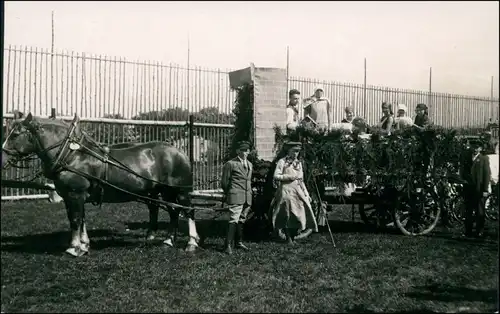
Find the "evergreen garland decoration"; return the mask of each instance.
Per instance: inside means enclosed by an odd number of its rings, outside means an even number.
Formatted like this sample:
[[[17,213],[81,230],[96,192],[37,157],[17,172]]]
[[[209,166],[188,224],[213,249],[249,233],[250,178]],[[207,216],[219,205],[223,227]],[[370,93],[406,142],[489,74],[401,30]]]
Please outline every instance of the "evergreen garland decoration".
[[[253,147],[254,131],[253,115],[254,107],[253,109],[254,101],[254,86],[250,83],[245,83],[245,84],[235,89],[237,94],[235,101],[235,105],[232,111],[235,117],[233,132],[231,138],[231,142],[229,146],[226,150],[224,160],[226,161],[236,156],[235,148],[235,144],[240,141],[248,141]],[[252,155],[256,154],[254,151]]]
[[[305,172],[306,184],[310,193],[315,192],[313,177],[318,183],[326,183],[343,191],[346,183],[365,184],[368,175],[372,189],[379,193],[383,187],[392,186],[402,190],[416,181],[426,178],[437,184],[447,181],[450,177],[457,177],[460,158],[466,146],[466,142],[461,135],[468,132],[462,129],[447,129],[437,126],[431,126],[423,130],[412,128],[394,131],[391,135],[386,135],[380,128],[371,128],[371,138],[365,140],[355,133],[349,136],[346,130],[319,131],[307,126],[298,126],[295,131],[288,135],[284,134],[279,126],[275,126],[275,150],[279,152],[276,160],[284,156],[283,144],[292,138],[299,139],[303,144],[303,149],[301,153]],[[324,185],[320,184],[320,193],[324,192]],[[268,171],[273,171],[272,166]]]

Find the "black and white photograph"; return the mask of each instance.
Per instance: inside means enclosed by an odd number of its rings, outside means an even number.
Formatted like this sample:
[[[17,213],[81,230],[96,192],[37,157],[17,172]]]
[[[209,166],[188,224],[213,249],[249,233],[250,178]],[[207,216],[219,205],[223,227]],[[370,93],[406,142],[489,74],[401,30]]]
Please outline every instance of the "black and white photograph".
[[[500,6],[498,1],[4,1],[1,14],[3,24],[1,202],[1,313],[202,313],[499,313],[499,86]]]

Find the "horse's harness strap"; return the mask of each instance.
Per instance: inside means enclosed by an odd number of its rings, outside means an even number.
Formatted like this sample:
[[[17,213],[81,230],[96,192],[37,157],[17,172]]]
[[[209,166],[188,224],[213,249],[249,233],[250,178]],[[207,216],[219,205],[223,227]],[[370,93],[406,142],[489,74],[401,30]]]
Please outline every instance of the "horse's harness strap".
[[[76,128],[77,124],[77,121],[73,121],[71,125],[71,127],[56,156],[56,158],[51,168],[51,172],[56,172],[60,166],[61,161],[65,161],[63,160],[69,155],[70,151],[71,150],[67,150],[65,154],[64,152],[68,145]]]

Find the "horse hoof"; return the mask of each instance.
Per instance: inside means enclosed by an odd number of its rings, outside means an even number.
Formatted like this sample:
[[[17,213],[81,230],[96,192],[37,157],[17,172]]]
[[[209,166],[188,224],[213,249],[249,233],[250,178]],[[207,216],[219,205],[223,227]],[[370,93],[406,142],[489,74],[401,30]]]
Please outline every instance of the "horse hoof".
[[[197,247],[195,245],[189,244],[191,245],[187,245],[185,249],[186,252],[195,252]]]
[[[72,248],[68,248],[65,252],[71,255],[72,256],[76,257],[80,257],[87,253],[78,247],[70,247]]]
[[[80,248],[83,252],[88,253],[89,251],[89,247],[90,247],[89,243],[82,243],[80,247]]]
[[[169,247],[174,247],[172,240],[173,239],[167,239],[163,241],[163,244]]]

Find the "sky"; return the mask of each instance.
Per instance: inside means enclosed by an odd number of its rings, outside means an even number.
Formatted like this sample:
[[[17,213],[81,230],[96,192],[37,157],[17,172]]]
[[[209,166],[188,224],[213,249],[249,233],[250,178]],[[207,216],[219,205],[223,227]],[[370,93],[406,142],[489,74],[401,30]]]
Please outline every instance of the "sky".
[[[83,2],[5,1],[5,45],[27,46],[51,48],[51,10],[55,16],[55,49],[121,57],[133,60],[148,60],[187,65],[188,37],[190,45],[190,64],[209,68],[234,69],[247,68],[252,61],[257,67],[287,67],[286,49],[289,45],[290,75],[343,82],[363,83],[364,57],[367,61],[367,84],[421,90],[429,90],[429,68],[432,67],[432,91],[439,92],[489,97],[491,92],[491,77],[494,76],[494,96],[499,97],[499,1],[449,2],[264,2],[104,2]]]

